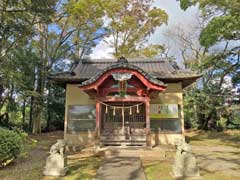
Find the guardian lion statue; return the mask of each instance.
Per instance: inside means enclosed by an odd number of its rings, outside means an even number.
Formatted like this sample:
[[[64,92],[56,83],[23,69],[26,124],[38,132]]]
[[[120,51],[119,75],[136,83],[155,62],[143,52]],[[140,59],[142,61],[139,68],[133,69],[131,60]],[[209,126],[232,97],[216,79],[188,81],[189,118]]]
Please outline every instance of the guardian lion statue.
[[[64,155],[66,143],[65,140],[63,140],[59,139],[58,141],[57,139],[57,143],[53,144],[50,149],[50,155],[57,154]]]
[[[175,179],[192,177],[199,178],[200,178],[199,170],[196,163],[196,159],[192,153],[192,149],[190,145],[186,143],[184,139],[177,139],[175,140],[176,152],[175,161],[173,167],[173,172],[172,174]]]
[[[57,143],[53,144],[50,149],[50,154],[47,158],[46,163],[46,165],[44,169],[43,174],[47,176],[65,176],[67,172],[68,169],[67,164],[67,158],[64,154],[65,148],[66,143],[65,140],[59,140],[61,139],[57,140]]]

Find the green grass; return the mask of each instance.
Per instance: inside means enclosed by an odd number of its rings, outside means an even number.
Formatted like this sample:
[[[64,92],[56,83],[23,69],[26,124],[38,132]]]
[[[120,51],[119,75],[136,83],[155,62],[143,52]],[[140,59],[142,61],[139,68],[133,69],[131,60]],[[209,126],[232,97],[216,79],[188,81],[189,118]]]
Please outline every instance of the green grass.
[[[98,157],[85,157],[81,158],[74,158],[69,160],[70,164],[69,165],[69,170],[67,176],[63,177],[46,177],[48,176],[43,177],[43,180],[64,180],[91,180],[95,177],[97,169],[101,166],[100,165],[101,159]]]
[[[220,132],[202,131],[188,131],[186,134],[186,140],[191,142],[190,143],[190,144],[195,145],[201,145],[206,146],[204,145],[211,146],[219,145],[226,146],[230,146],[238,148],[240,148],[240,132],[239,130],[235,130],[233,131],[229,130],[229,131]]]
[[[172,167],[170,162],[168,161],[142,161],[143,165],[146,177],[147,177],[147,180],[172,180],[171,173],[170,175],[171,169]]]

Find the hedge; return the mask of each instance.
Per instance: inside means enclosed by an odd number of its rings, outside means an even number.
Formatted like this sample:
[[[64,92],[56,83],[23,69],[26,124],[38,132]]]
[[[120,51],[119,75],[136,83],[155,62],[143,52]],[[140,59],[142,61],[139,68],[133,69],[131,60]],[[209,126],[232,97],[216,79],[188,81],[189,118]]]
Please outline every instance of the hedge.
[[[23,146],[23,138],[20,134],[13,130],[9,130],[4,128],[0,128],[0,167],[7,165],[10,162],[17,158],[21,151]]]

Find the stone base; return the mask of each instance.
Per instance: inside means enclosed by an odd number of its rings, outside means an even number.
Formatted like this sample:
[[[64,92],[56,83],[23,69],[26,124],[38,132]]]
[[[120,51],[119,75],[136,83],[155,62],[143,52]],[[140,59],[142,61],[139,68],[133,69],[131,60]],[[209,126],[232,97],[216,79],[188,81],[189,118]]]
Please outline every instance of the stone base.
[[[48,168],[47,170],[46,166],[43,172],[44,175],[47,176],[65,176],[67,174],[68,168],[67,167],[60,169],[54,168],[50,169]]]
[[[43,174],[47,176],[65,176],[67,172],[68,168],[67,167],[67,159],[66,157],[59,154],[55,154],[51,155],[47,158],[46,165],[44,169]]]
[[[189,177],[185,176],[175,176],[172,172],[171,175],[173,178],[173,179],[178,180],[184,180],[182,179],[187,180],[204,180],[206,179],[200,176]]]

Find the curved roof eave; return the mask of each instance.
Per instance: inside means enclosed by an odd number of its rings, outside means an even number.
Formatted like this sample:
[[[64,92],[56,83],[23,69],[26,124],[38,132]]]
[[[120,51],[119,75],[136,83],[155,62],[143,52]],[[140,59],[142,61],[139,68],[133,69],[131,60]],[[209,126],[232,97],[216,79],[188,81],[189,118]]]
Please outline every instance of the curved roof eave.
[[[91,78],[85,81],[80,84],[79,83],[79,88],[80,87],[84,86],[89,85],[95,82],[103,75],[107,72],[111,70],[117,69],[121,69],[122,68],[136,71],[141,74],[150,82],[156,85],[161,86],[168,86],[165,83],[159,80],[155,77],[154,77],[140,68],[134,65],[127,63],[123,62],[119,62],[119,63],[114,64],[104,69],[100,72]]]

